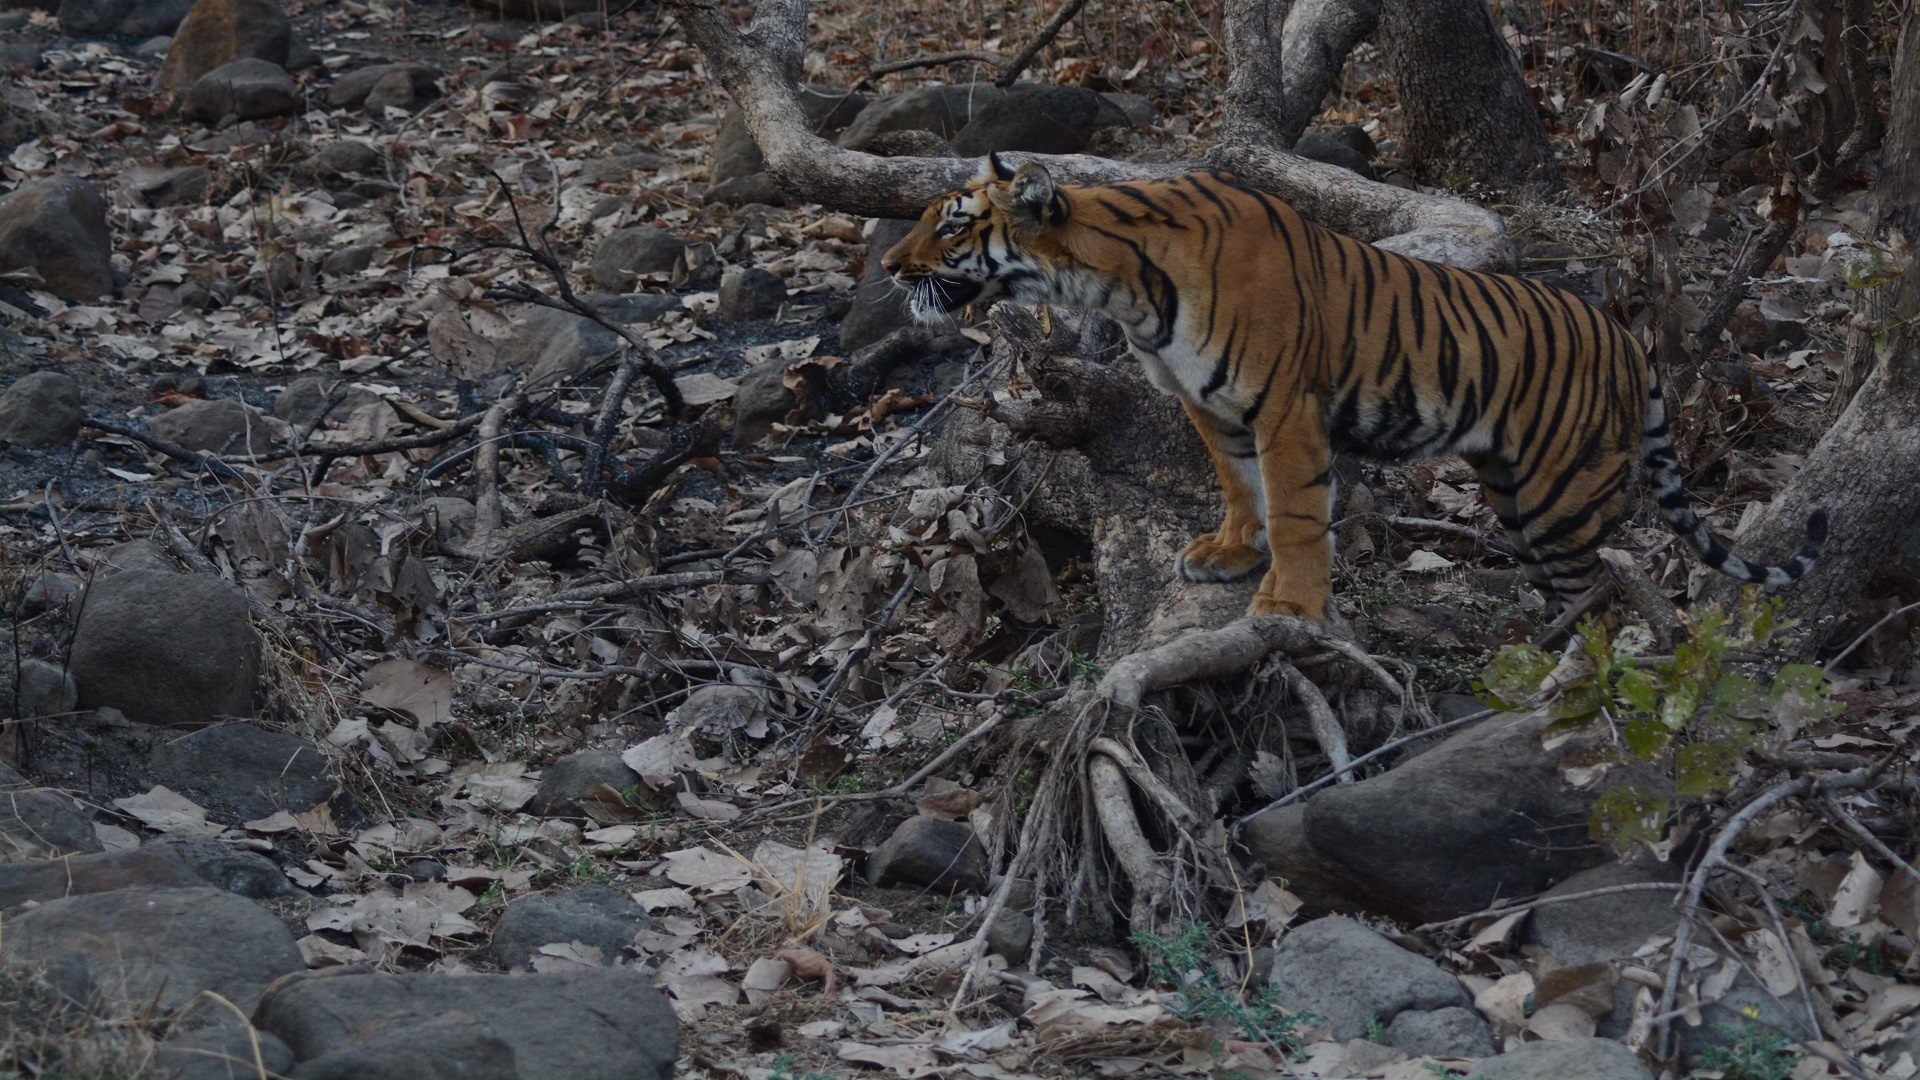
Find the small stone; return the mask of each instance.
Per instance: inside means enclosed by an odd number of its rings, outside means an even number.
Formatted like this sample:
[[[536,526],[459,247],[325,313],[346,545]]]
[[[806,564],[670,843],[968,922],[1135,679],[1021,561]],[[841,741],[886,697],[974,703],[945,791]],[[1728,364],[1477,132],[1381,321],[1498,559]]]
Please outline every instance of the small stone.
[[[71,673],[59,665],[36,659],[25,659],[15,668],[10,656],[0,656],[0,715],[25,719],[63,714],[73,711],[78,696]]]
[[[0,46],[0,70],[15,74],[31,74],[40,68],[44,59],[40,48],[28,42],[13,42]]]
[[[351,139],[337,139],[322,143],[315,147],[312,160],[315,171],[322,175],[375,174],[380,171],[382,159],[378,150],[367,143]]]
[[[988,933],[987,948],[989,953],[1001,956],[1012,968],[1022,968],[1026,966],[1034,934],[1034,927],[1032,917],[1023,911],[1003,910]]]
[[[204,75],[239,60],[258,59],[280,67],[288,64],[294,33],[289,19],[275,0],[198,0],[178,27],[156,80],[161,89],[179,90],[191,87]]]
[[[193,870],[203,882],[225,891],[254,900],[267,900],[302,895],[271,860],[260,853],[232,846],[210,837],[178,836],[160,836],[147,841],[141,849],[170,852]]]
[[[1301,137],[1293,148],[1293,152],[1308,159],[1341,167],[1371,180],[1376,177],[1369,160],[1346,142],[1328,135],[1309,134]]]
[[[477,521],[477,507],[469,500],[453,497],[432,497],[423,502],[424,520],[433,527],[436,539],[443,545],[464,546],[472,537]]]
[[[204,203],[211,187],[213,172],[204,166],[190,165],[174,168],[136,167],[131,178],[136,194],[151,207],[164,207],[187,203]]]
[[[590,270],[591,279],[602,288],[614,291],[634,292],[640,275],[670,272],[680,260],[681,254],[688,246],[687,241],[664,230],[647,226],[617,230],[604,237],[597,246]]]
[[[211,124],[233,117],[243,120],[277,116],[294,110],[299,104],[299,91],[285,69],[269,61],[257,59],[241,59],[216,68],[197,79],[187,94],[183,111],[188,118]]]
[[[527,965],[543,945],[577,942],[599,948],[604,962],[610,964],[625,957],[625,950],[639,932],[653,928],[653,920],[625,893],[602,885],[585,885],[554,895],[525,897],[510,904],[502,914],[489,941],[489,952],[504,965]]]
[[[1385,1034],[1386,1045],[1397,1048],[1414,1057],[1425,1056],[1471,1058],[1487,1057],[1497,1053],[1489,1023],[1471,1008],[1452,1006],[1440,1009],[1406,1011],[1394,1017]]]
[[[1345,917],[1326,917],[1293,929],[1279,944],[1272,984],[1278,1001],[1290,1009],[1305,1009],[1325,1017],[1339,1039],[1354,1039],[1366,1036],[1369,1018],[1389,1023],[1401,1013],[1412,1010],[1433,1010],[1470,1004],[1458,982],[1428,959],[1394,944],[1373,930]]]
[[[27,862],[102,851],[102,846],[92,825],[92,811],[76,798],[62,791],[42,788],[8,790],[0,801],[0,906],[10,907],[28,898],[48,899],[67,894],[63,883],[53,881],[54,876],[65,880],[65,872],[41,874],[46,879],[39,895],[30,897],[16,892],[12,878],[24,877],[31,870],[12,870],[8,867],[46,866],[51,872],[60,870],[59,863]]]
[[[370,390],[345,384],[342,380],[307,375],[294,381],[274,399],[274,415],[278,419],[300,428],[310,427],[328,418],[345,419],[360,409],[370,407],[385,407],[381,398]]]
[[[901,886],[918,887],[941,896],[965,892],[984,893],[987,883],[984,852],[968,823],[919,815],[904,822],[866,859],[866,878],[877,887]]]
[[[728,272],[722,277],[716,314],[721,318],[736,320],[757,320],[770,318],[778,313],[787,296],[785,281],[777,274],[759,267],[750,267]]]
[[[588,792],[602,785],[624,793],[640,783],[640,776],[624,764],[619,753],[604,749],[588,749],[571,754],[550,765],[544,772],[540,786],[527,808],[528,813],[544,816],[588,817],[582,800]]]
[[[355,245],[331,253],[322,261],[321,270],[324,275],[333,276],[352,276],[360,274],[370,267],[376,252],[375,248],[364,245]]]
[[[154,417],[148,422],[149,429],[155,436],[175,443],[186,449],[217,454],[242,454],[263,453],[270,448],[269,430],[262,419],[251,407],[235,400],[217,399],[191,402]]]
[[[98,994],[110,1015],[142,1010],[170,1011],[184,1007],[203,991],[217,992],[244,1012],[251,1011],[270,982],[283,975],[305,970],[305,963],[291,933],[279,920],[252,901],[204,885],[191,888],[128,888],[51,900],[8,917],[4,946],[8,960],[58,965],[56,983],[82,1001]]]
[[[13,383],[0,397],[0,441],[15,446],[38,448],[67,444],[77,437],[83,418],[79,383],[62,372],[42,371],[24,376]]]
[[[684,310],[684,306],[679,296],[666,293],[633,293],[591,292],[581,298],[608,320],[627,325],[650,323],[669,313]]]
[[[106,218],[106,201],[96,187],[72,176],[26,181],[0,198],[0,273],[26,269],[38,275],[47,290],[70,302],[91,303],[112,291],[111,239]]]
[[[293,1071],[295,1060],[292,1050],[276,1036],[232,1023],[171,1036],[159,1047],[155,1063],[170,1080],[243,1080],[248,1076],[258,1076],[254,1049],[258,1047],[258,1065],[263,1065],[270,1075],[284,1075]]]
[[[369,108],[369,98],[382,81],[397,73],[403,74],[408,83],[407,101],[430,99],[438,95],[438,82],[444,72],[429,64],[401,63],[369,66],[345,73],[337,78],[328,96],[328,103],[332,108],[351,109]],[[382,92],[384,97],[390,100],[398,95],[397,83],[391,83]]]
[[[414,858],[407,861],[407,874],[410,879],[419,882],[446,880],[447,867],[442,863],[432,859],[422,858]]]
[[[95,580],[88,591],[74,633],[69,668],[77,684],[81,707],[111,706],[136,719],[167,726],[201,727],[221,716],[250,715],[256,683],[259,645],[248,622],[246,601],[234,587],[211,574],[177,574],[137,568]]]
[[[30,580],[22,596],[22,610],[29,614],[37,614],[63,607],[77,595],[80,589],[80,580],[72,575],[45,570]]]
[[[703,201],[718,204],[740,206],[758,204],[777,206],[783,205],[786,200],[785,194],[766,172],[762,172],[744,176],[739,176],[721,181],[708,188]]]

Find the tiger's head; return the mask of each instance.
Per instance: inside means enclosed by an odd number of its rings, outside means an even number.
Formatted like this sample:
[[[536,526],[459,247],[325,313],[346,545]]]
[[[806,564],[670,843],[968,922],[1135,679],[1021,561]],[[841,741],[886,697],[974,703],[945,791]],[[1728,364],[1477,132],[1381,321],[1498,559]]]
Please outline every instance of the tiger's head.
[[[965,306],[1005,297],[1030,302],[1047,302],[1052,290],[1050,263],[1045,256],[1045,234],[1066,224],[1070,206],[1044,167],[1032,162],[1014,170],[996,154],[989,154],[977,175],[963,188],[942,197],[928,207],[913,230],[882,256],[882,269],[909,293],[908,311],[918,322],[939,322]]]

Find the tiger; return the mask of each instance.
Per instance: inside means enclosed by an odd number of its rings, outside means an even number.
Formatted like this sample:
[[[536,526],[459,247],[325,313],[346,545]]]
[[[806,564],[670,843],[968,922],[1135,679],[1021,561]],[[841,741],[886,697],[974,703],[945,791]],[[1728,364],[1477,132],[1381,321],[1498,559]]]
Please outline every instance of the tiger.
[[[1800,579],[1817,560],[1828,533],[1824,508],[1808,516],[1803,547],[1787,563],[1760,566],[1735,556],[1701,523],[1684,488],[1659,375],[1634,336],[1571,292],[1527,278],[1459,269],[1389,252],[1306,221],[1285,202],[1220,171],[1086,186],[1059,185],[1039,161],[1014,168],[994,153],[963,188],[936,199],[881,261],[917,321],[946,321],[963,308],[999,299],[1101,312],[1117,322],[1152,384],[1179,399],[1213,461],[1227,509],[1218,529],[1193,539],[1176,555],[1176,573],[1193,581],[1232,581],[1267,568],[1247,611],[1325,621],[1331,594],[1335,451],[1398,462],[1456,455],[1471,465],[1525,576],[1557,613],[1577,604],[1602,578],[1601,546],[1620,520],[1637,450],[1665,521],[1708,567],[1742,581],[1778,587]]]

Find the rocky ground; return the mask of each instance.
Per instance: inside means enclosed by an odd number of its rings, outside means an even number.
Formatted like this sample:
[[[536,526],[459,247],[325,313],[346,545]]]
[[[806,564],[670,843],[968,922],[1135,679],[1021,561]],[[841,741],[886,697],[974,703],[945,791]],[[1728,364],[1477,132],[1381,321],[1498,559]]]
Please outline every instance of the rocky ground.
[[[1,871],[0,1071],[7,1075],[580,1078],[1087,1075],[1637,1078],[1675,933],[1680,859],[1611,863],[1585,838],[1598,791],[1587,746],[1528,716],[1471,727],[1373,777],[1246,819],[1240,839],[1257,871],[1222,926],[1129,941],[1105,905],[1023,891],[983,930],[1006,822],[1027,810],[1035,773],[990,737],[1098,673],[1099,586],[1086,539],[1026,524],[1026,492],[944,475],[935,459],[954,396],[1020,394],[982,330],[910,328],[871,258],[905,228],[788,202],[669,16],[650,4],[621,11],[344,2],[73,0],[0,9],[0,529],[10,634]],[[1677,1055],[1707,1077],[1913,1076],[1917,889],[1889,855],[1796,808],[1749,832],[1741,867],[1770,889],[1722,896],[1684,971]],[[1011,89],[858,77],[871,58],[1034,29],[1011,13],[954,30],[942,5],[883,13],[845,2],[819,7],[805,108],[822,132],[875,152],[1009,149],[1170,156],[1197,145],[1221,71],[1218,50],[1138,14],[1103,16],[1059,39],[1033,81]],[[1444,719],[1477,710],[1468,684],[1494,647],[1526,637],[1539,599],[1520,590],[1462,466],[1360,471],[1341,542],[1341,604],[1374,651],[1408,660]],[[1846,294],[1831,252],[1865,227],[1854,191],[1818,211],[1799,250],[1731,327],[1742,361],[1705,374],[1681,399],[1702,484],[1730,505],[1770,492],[1833,392]],[[1911,649],[1882,633],[1832,686],[1846,712],[1805,726],[1795,747],[1840,757],[1912,746]],[[1511,206],[1528,270],[1639,312],[1612,220],[1574,204]],[[1308,152],[1399,184],[1390,95],[1362,65]],[[1681,207],[1689,295],[1699,295],[1749,224],[1736,151],[1714,193]],[[1282,735],[1213,803],[1228,822],[1325,771],[1310,739]],[[1685,583],[1664,531],[1632,528],[1625,542],[1669,589]],[[1906,811],[1855,794],[1846,807],[1895,844]],[[1545,892],[1549,904],[1467,919],[1499,900]],[[1142,60],[1106,79],[1102,49]],[[1818,1052],[1774,1052],[1772,1031]]]

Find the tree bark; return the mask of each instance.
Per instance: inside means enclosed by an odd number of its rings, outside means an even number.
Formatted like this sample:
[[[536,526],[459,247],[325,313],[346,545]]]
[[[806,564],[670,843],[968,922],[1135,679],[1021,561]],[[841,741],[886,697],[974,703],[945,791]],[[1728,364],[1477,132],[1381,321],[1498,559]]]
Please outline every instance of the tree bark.
[[[1407,123],[1403,146],[1408,156],[1437,175],[1442,169],[1457,170],[1472,179],[1509,191],[1531,186],[1562,187],[1562,179],[1515,54],[1495,22],[1487,0],[1391,0],[1379,10],[1379,38]]]
[[[1805,520],[1814,508],[1824,507],[1830,516],[1830,538],[1814,570],[1786,592],[1788,612],[1812,631],[1803,649],[1810,654],[1824,644],[1845,644],[1834,639],[1865,588],[1885,562],[1895,542],[1920,514],[1920,375],[1920,260],[1912,260],[1893,278],[1865,292],[1847,349],[1849,366],[1866,373],[1857,393],[1790,483],[1739,535],[1744,556],[1792,552],[1804,535]],[[1920,242],[1920,16],[1910,12],[1902,28],[1894,71],[1892,103],[1877,197],[1880,244],[1903,254]],[[1706,598],[1726,603],[1737,592],[1737,584],[1714,578],[1703,591]]]
[[[807,0],[761,0],[748,27],[739,29],[715,0],[672,0],[669,5],[741,111],[774,179],[789,194],[843,211],[878,217],[916,218],[932,200],[963,185],[978,167],[976,162],[949,158],[908,157],[880,158],[843,148],[814,134],[800,109],[796,86],[806,45]],[[1147,165],[1080,155],[1008,154],[1014,164],[1041,159],[1061,182],[1080,184],[1156,178],[1209,167],[1226,169],[1289,202],[1309,218],[1389,250],[1478,270],[1510,270],[1514,256],[1499,215],[1455,198],[1408,191],[1368,181],[1339,167],[1308,161],[1278,149],[1270,114],[1249,115],[1230,98],[1223,137],[1205,161]],[[1229,9],[1228,48],[1236,67],[1254,63],[1274,77],[1280,69],[1277,37],[1247,29],[1239,20],[1261,11],[1257,3],[1239,3]]]

